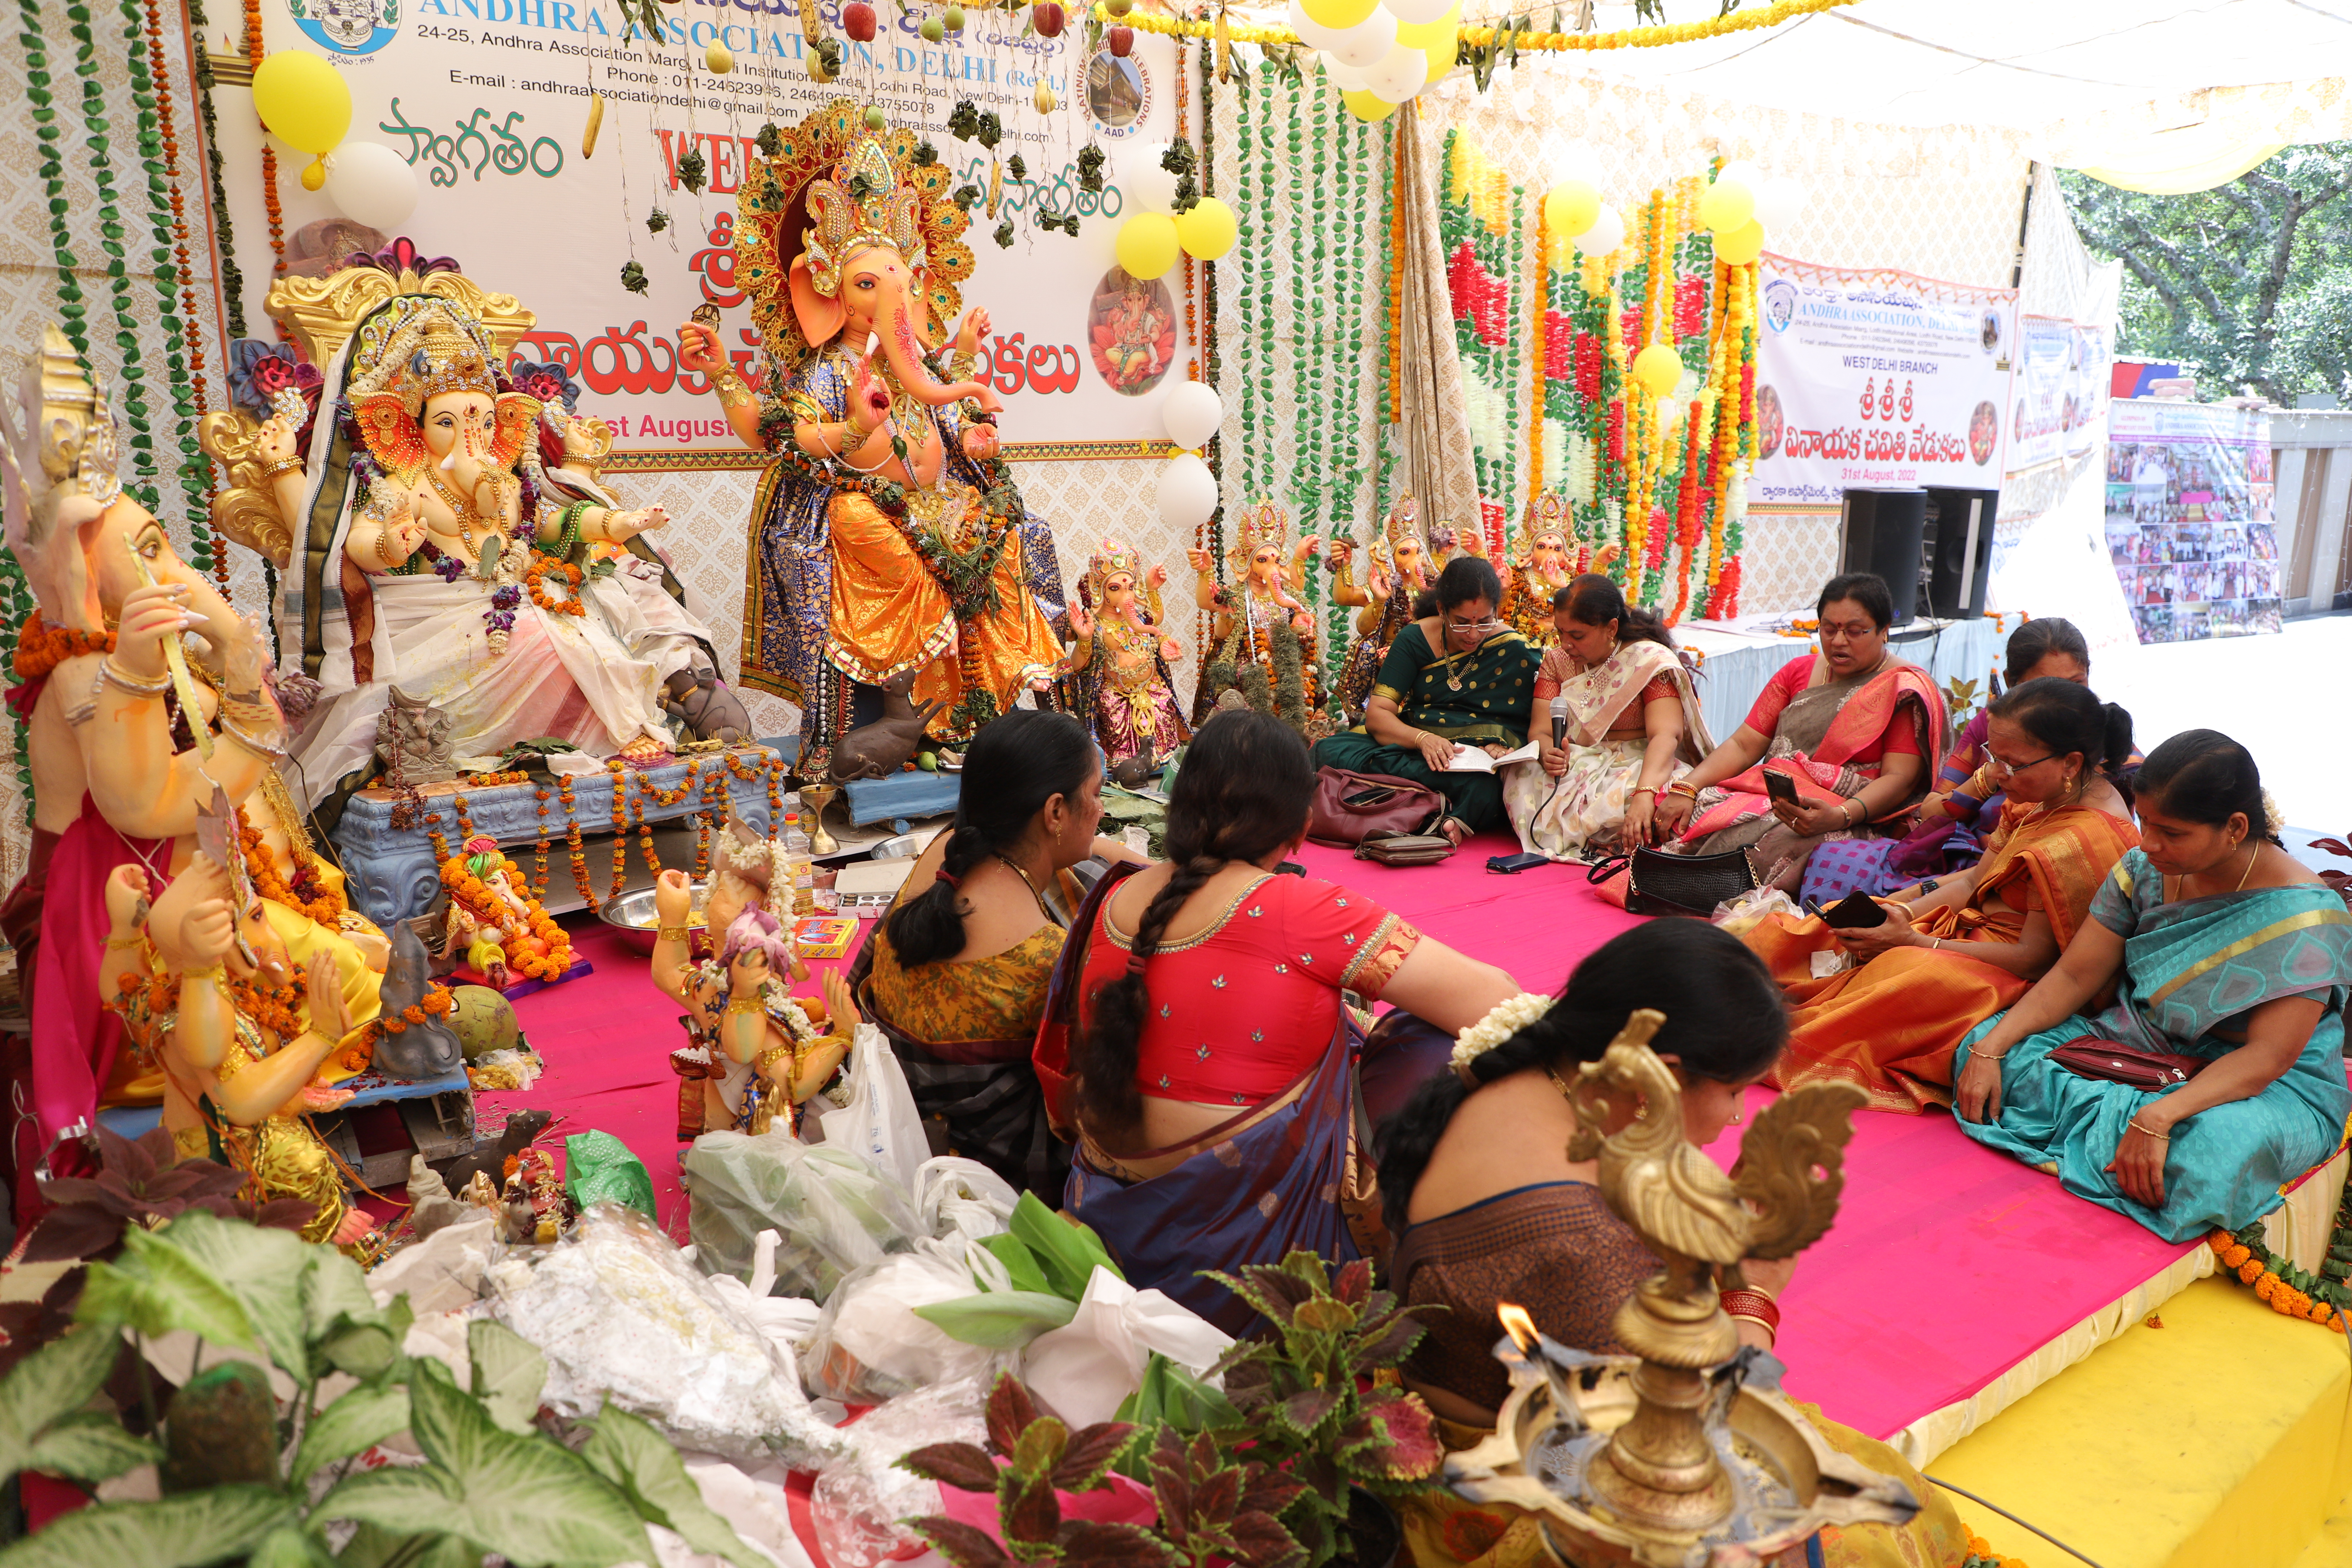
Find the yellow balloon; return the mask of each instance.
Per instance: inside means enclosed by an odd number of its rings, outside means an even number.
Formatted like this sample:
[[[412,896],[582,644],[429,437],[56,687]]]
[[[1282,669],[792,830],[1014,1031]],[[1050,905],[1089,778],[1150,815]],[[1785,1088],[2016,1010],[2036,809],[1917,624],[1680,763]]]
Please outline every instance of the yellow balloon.
[[[1543,199],[1543,216],[1546,226],[1552,234],[1564,237],[1582,234],[1591,226],[1598,215],[1601,203],[1598,190],[1585,180],[1567,180],[1552,189]]]
[[[1165,214],[1145,213],[1128,219],[1117,235],[1116,252],[1119,265],[1134,278],[1149,280],[1160,278],[1175,266],[1181,254],[1177,222]]]
[[[1678,355],[1673,348],[1662,343],[1654,343],[1635,355],[1630,373],[1655,397],[1663,397],[1674,390],[1683,375],[1683,366]]]
[[[315,159],[300,173],[299,183],[306,191],[315,192],[322,189],[328,174],[323,159]]]
[[[1343,102],[1349,111],[1361,121],[1377,122],[1393,112],[1396,106],[1382,100],[1367,89],[1343,93]]]
[[[1458,1],[1435,22],[1399,26],[1397,37],[1400,43],[1423,49],[1429,62],[1427,81],[1433,84],[1455,65],[1458,49],[1458,36],[1462,16],[1462,4]]]
[[[254,72],[251,83],[256,110],[267,128],[280,140],[299,150],[321,155],[334,149],[343,139],[352,121],[352,104],[350,89],[338,71],[318,56],[289,48],[267,57]]]
[[[1301,7],[1309,19],[1320,26],[1338,31],[1349,29],[1368,20],[1378,0],[1301,0]]]
[[[1708,186],[1698,203],[1698,217],[1705,226],[1719,235],[1738,230],[1751,222],[1756,216],[1753,192],[1745,184],[1719,181]]]
[[[1714,247],[1715,258],[1727,265],[1744,265],[1757,261],[1763,247],[1764,236],[1761,225],[1751,219],[1745,226],[1717,237]]]
[[[1213,197],[1201,199],[1192,208],[1174,218],[1178,237],[1184,250],[1200,260],[1215,260],[1230,251],[1237,239],[1237,220],[1231,207]]]

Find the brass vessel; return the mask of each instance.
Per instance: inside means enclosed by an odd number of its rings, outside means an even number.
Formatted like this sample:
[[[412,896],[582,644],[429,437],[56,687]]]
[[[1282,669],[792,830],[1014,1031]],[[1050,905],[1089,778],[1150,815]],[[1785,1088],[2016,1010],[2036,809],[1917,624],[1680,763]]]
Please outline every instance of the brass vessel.
[[[1821,1237],[1835,1215],[1852,1112],[1864,1098],[1850,1085],[1818,1086],[1781,1096],[1748,1131],[1735,1173],[1727,1174],[1684,1138],[1678,1080],[1649,1047],[1664,1016],[1636,1011],[1601,1060],[1582,1066],[1569,1095],[1580,1128],[1568,1149],[1571,1160],[1597,1160],[1603,1198],[1667,1265],[1622,1308],[1612,1330],[1633,1356],[1591,1356],[1543,1337],[1525,1312],[1504,1306],[1506,1336],[1496,1347],[1514,1383],[1491,1438],[1449,1458],[1445,1479],[1458,1494],[1475,1501],[1515,1505],[1539,1517],[1553,1552],[1576,1568],[1639,1563],[1644,1568],[1756,1568],[1828,1525],[1907,1522],[1920,1504],[1906,1485],[1832,1450],[1778,1387],[1783,1367],[1767,1352],[1741,1345],[1720,1300],[1718,1283],[1737,1287],[1741,1259],[1790,1258]]]

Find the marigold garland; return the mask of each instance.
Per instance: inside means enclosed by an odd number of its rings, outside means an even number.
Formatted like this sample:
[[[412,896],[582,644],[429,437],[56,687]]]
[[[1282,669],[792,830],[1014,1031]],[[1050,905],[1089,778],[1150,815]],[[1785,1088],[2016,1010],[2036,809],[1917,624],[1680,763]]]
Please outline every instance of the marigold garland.
[[[223,969],[214,977],[239,1015],[284,1043],[297,1038],[307,1027],[301,1012],[307,1004],[307,976],[295,966],[283,983],[264,988],[256,978],[242,977]],[[183,976],[173,973],[140,973],[134,970],[119,977],[117,999],[109,1007],[121,1013],[123,1002],[143,990],[149,1016],[176,1014],[183,987]]]
[[[545,553],[534,552],[532,560],[526,571],[526,584],[532,602],[547,614],[584,617],[585,610],[581,589],[585,576],[578,565]],[[570,595],[560,600],[551,596],[543,586],[544,579],[551,574],[562,576],[568,584]]]
[[[409,1027],[423,1025],[428,1017],[445,1017],[453,1008],[454,999],[446,987],[434,983],[421,1000],[394,1015],[380,1015],[342,1044],[337,1058],[338,1066],[347,1072],[361,1072],[371,1066],[375,1048],[384,1036],[403,1034]]]
[[[2206,1238],[2223,1271],[2233,1273],[2275,1311],[2291,1318],[2320,1324],[2337,1333],[2346,1331],[2346,1308],[2352,1308],[2352,1186],[2347,1188],[2335,1216],[2326,1256],[2317,1274],[2307,1272],[2268,1249],[2259,1219],[2235,1233],[2217,1229]]]
[[[1517,34],[1514,47],[1519,51],[1560,52],[1657,47],[1731,34],[1773,27],[1788,21],[1854,4],[1856,0],[1775,0],[1774,4],[1757,12],[1734,12],[1704,21],[1635,27],[1600,33],[1524,32]],[[1222,24],[1232,41],[1286,47],[1302,43],[1297,33],[1286,27],[1246,25],[1218,21],[1194,21],[1133,11],[1115,18],[1099,4],[1092,7],[1091,16],[1107,25],[1114,21],[1142,32],[1209,38]],[[1491,26],[1464,26],[1459,31],[1461,42],[1480,47],[1494,41],[1496,30]]]
[[[36,608],[20,626],[13,658],[13,670],[20,681],[28,682],[45,678],[65,660],[94,654],[110,654],[116,648],[117,637],[113,631],[89,632],[79,628],[47,626]]]
[[[1999,1553],[1982,1538],[1972,1533],[1968,1537],[1967,1554],[1959,1568],[2029,1568],[2024,1560]]]
[[[253,826],[245,805],[237,806],[239,841],[250,880],[259,897],[296,910],[330,930],[337,929],[349,906],[343,894],[320,878],[315,866],[298,864],[291,886],[280,873],[262,831]]]

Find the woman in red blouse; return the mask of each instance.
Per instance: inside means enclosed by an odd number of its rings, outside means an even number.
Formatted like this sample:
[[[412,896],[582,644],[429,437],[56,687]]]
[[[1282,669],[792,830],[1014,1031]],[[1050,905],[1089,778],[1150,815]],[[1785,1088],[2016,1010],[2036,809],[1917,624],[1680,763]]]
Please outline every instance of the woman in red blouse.
[[[1758,874],[1794,892],[1814,847],[1829,837],[1871,831],[1874,823],[1900,821],[1917,802],[1939,767],[1949,728],[1946,703],[1931,675],[1890,652],[1892,597],[1883,578],[1867,573],[1841,575],[1825,584],[1817,605],[1820,651],[1792,659],[1768,684],[1740,727],[1684,778],[1668,786],[1656,807],[1660,835],[1679,834],[1676,850],[1696,855],[1747,849]],[[1765,781],[1777,773],[1793,787],[1794,800],[1774,798]]]
[[[1380,1247],[1370,1166],[1358,1146],[1360,1037],[1341,995],[1391,1002],[1452,1037],[1520,989],[1506,973],[1445,948],[1352,889],[1276,871],[1304,840],[1316,774],[1298,735],[1270,715],[1225,710],[1199,730],[1178,776],[1166,816],[1169,860],[1128,875],[1115,868],[1073,926],[1035,1058],[1055,1121],[1078,1142],[1065,1207],[1097,1232],[1138,1288],[1159,1288],[1205,1315],[1246,1323],[1248,1310],[1197,1271],[1278,1260],[1295,1247],[1345,1259]]]

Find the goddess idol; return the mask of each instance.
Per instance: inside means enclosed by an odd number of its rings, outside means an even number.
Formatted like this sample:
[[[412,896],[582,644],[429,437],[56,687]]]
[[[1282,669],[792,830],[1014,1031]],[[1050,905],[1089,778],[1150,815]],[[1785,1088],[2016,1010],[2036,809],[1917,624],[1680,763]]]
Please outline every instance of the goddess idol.
[[[775,455],[754,496],[742,679],[801,705],[807,773],[851,724],[853,692],[914,669],[913,703],[941,703],[931,734],[952,744],[1054,678],[1063,659],[1054,624],[1064,613],[1065,594],[1048,526],[1026,510],[998,452],[996,393],[969,372],[989,322],[984,309],[965,314],[950,349],[941,324],[954,318],[973,264],[949,170],[909,131],[869,131],[861,108],[843,99],[777,134],[775,153],[754,163],[739,195],[737,282],[749,293],[768,358],[761,391],[755,395],[719,348],[716,329],[697,321],[680,326],[681,366],[708,374],[733,430],[749,447]]]

